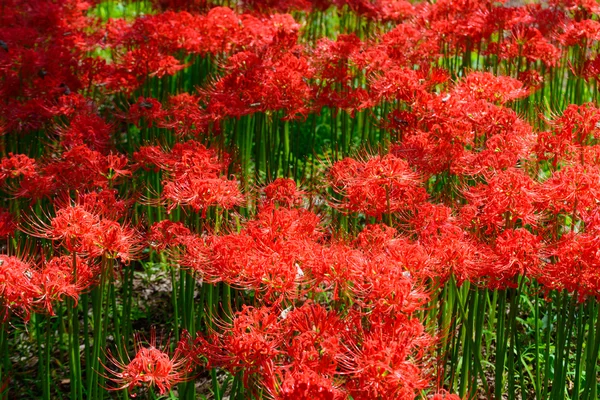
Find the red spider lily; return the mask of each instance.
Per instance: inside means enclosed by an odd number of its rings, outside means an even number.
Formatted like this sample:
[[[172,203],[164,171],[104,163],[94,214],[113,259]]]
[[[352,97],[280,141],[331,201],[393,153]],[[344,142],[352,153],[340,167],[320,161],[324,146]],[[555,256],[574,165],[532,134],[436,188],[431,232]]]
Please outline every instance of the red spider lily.
[[[225,209],[230,209],[238,205],[242,204],[244,198],[240,192],[237,181],[228,180],[224,178],[208,178],[200,176],[183,175],[178,179],[174,181],[164,183],[163,190],[163,198],[170,203],[168,207],[168,212],[180,205],[185,205],[189,206],[196,211],[202,210],[203,216],[204,217],[209,206],[219,206]]]
[[[145,170],[152,170],[158,172],[162,167],[167,167],[164,165],[168,157],[160,146],[141,146],[138,151],[134,152],[133,157],[135,161],[135,168],[142,168]]]
[[[315,241],[321,237],[318,216],[302,209],[275,208],[270,205],[264,207],[260,212],[257,220],[250,222],[246,228],[238,234],[211,237],[208,241],[211,250],[206,252],[203,244],[198,244],[197,251],[191,254],[207,254],[208,260],[199,265],[189,255],[184,257],[183,265],[198,266],[203,277],[211,282],[223,281],[236,287],[257,290],[257,295],[267,302],[280,302],[284,300],[298,298],[304,289],[301,285],[307,281],[302,265],[309,258],[316,245]]]
[[[588,297],[598,297],[600,290],[600,266],[598,260],[598,249],[600,245],[596,229],[589,233],[580,233],[570,232],[563,235],[559,241],[548,248],[547,253],[554,258],[555,262],[544,265],[538,278],[539,282],[548,290],[566,290],[570,293],[576,294],[579,300],[583,301]]]
[[[337,387],[331,378],[320,375],[309,370],[301,372],[284,372],[282,382],[276,390],[276,393],[271,393],[271,398],[275,400],[342,400],[348,398],[346,393],[342,389]]]
[[[580,72],[582,77],[586,79],[589,82],[593,82],[594,78],[597,81],[600,74],[600,57],[596,57],[594,58],[590,58],[585,60],[580,68],[581,68]]]
[[[45,126],[55,114],[52,109],[57,97],[66,96],[82,87],[77,74],[78,62],[83,56],[78,43],[85,25],[75,21],[83,16],[83,9],[73,12],[67,3],[38,2],[34,5],[9,0],[2,4],[5,8],[0,22],[3,47],[0,57],[0,68],[2,75],[0,82],[0,93],[7,97],[0,107],[0,112],[7,122],[7,132],[26,132],[32,129],[39,129]]]
[[[228,180],[220,175],[227,166],[229,162],[225,154],[220,161],[217,154],[213,149],[208,149],[198,142],[191,140],[184,143],[178,143],[167,153],[157,147],[143,147],[133,155],[140,166],[152,165],[166,171],[168,176],[163,182],[162,201],[167,203],[169,211],[180,205],[186,205],[197,211],[201,210],[205,214],[209,206],[218,206],[229,209],[242,203],[243,197],[235,180]]]
[[[561,34],[561,30],[567,23],[569,19],[565,10],[561,7],[542,7],[541,4],[529,4],[525,9],[528,15],[529,23],[537,26],[539,30],[545,38],[556,38]]]
[[[6,320],[12,312],[22,316],[26,321],[29,320],[31,310],[40,294],[40,289],[37,283],[39,280],[38,275],[39,273],[31,264],[13,256],[0,255],[0,298],[2,317],[2,321]]]
[[[177,135],[182,136],[194,135],[195,136],[206,131],[208,122],[205,113],[199,108],[200,96],[195,96],[188,93],[182,93],[169,97],[168,106],[163,119],[160,124],[163,127],[173,129]]]
[[[591,0],[552,0],[548,3],[553,7],[558,7],[563,8],[568,11],[572,12],[574,19],[578,20],[584,15],[588,15],[592,13],[596,13],[600,12],[600,7],[595,1]]]
[[[397,65],[406,67],[414,65],[421,65],[428,64],[430,59],[437,56],[440,50],[440,46],[437,40],[434,40],[434,33],[428,29],[424,29],[416,24],[404,23],[398,25],[388,32],[381,36],[381,44],[379,48],[384,51],[387,56],[394,61]]]
[[[38,275],[38,283],[40,290],[41,297],[37,300],[51,315],[54,315],[53,303],[62,301],[67,297],[72,298],[76,305],[80,294],[88,288],[95,282],[96,270],[93,265],[83,261],[80,257],[64,256],[59,257],[54,257],[44,264]]]
[[[385,254],[367,254],[358,268],[358,275],[352,278],[354,298],[356,302],[366,309],[372,309],[374,313],[390,314],[394,315],[398,313],[410,314],[423,306],[428,301],[428,296],[414,287],[414,283],[408,270],[411,266],[404,266]]]
[[[9,211],[0,208],[0,239],[7,238],[13,234],[17,226],[13,216]]]
[[[339,242],[335,242],[325,246],[313,246],[302,266],[304,273],[314,280],[312,287],[315,292],[324,291],[331,291],[332,298],[336,301],[343,301],[351,299],[353,282],[352,278],[358,275],[359,267],[364,256],[361,251],[353,248],[345,243]]]
[[[592,144],[594,139],[600,138],[600,109],[592,103],[587,103],[582,105],[569,105],[564,111],[561,116],[552,121],[552,127],[567,139],[577,145],[581,145]]]
[[[56,128],[62,142],[62,146],[67,149],[83,145],[87,146],[92,150],[98,151],[104,153],[109,149],[111,136],[112,126],[99,116],[88,110],[77,114],[71,118],[68,126]]]
[[[101,173],[105,171],[103,164],[105,160],[103,155],[90,149],[86,146],[81,145],[70,149],[64,152],[60,160],[50,163],[44,167],[44,172],[46,176],[52,176],[57,183],[56,186],[71,188],[91,188],[107,186],[107,180],[105,174]]]
[[[150,244],[155,250],[160,252],[170,247],[176,246],[187,243],[186,239],[191,235],[191,231],[181,223],[176,223],[166,220],[153,224],[147,239]]]
[[[58,209],[54,218],[51,219],[49,225],[33,222],[27,232],[33,236],[45,238],[58,241],[63,245],[71,252],[77,252],[83,250],[88,237],[97,233],[100,220],[99,216],[90,212],[80,205],[68,206]]]
[[[137,88],[142,85],[148,73],[147,67],[151,59],[156,54],[154,49],[135,49],[122,55],[118,54],[116,56],[117,63],[111,64],[103,64],[94,78],[94,83],[100,86],[104,86],[108,92],[116,92],[131,93]]]
[[[527,175],[521,169],[511,168],[500,172],[488,179],[487,184],[480,184],[470,188],[464,192],[465,197],[469,200],[469,204],[461,209],[461,216],[467,226],[471,225],[478,229],[482,229],[487,234],[505,228],[512,228],[517,226],[536,225],[538,218],[536,204],[540,199],[541,192],[539,186]]]
[[[523,84],[518,80],[504,76],[494,76],[493,74],[485,72],[471,72],[455,86],[454,93],[459,96],[470,97],[476,100],[485,100],[494,103],[502,104],[517,99],[525,97],[529,94],[527,90],[523,89]]]
[[[151,77],[155,76],[161,78],[167,75],[172,75],[188,66],[173,56],[165,53],[161,51],[157,43],[151,43],[148,41],[140,38],[135,48],[124,50],[118,47],[112,49],[113,53],[112,57],[116,62],[109,64],[104,64],[97,68],[96,75],[92,79],[98,85],[105,86],[111,92],[121,92],[130,93],[143,84],[147,77]],[[124,36],[127,37],[128,31],[126,27],[124,31]],[[136,28],[135,23],[132,28]]]
[[[453,166],[452,171],[457,173],[470,175],[485,174],[492,170],[499,170],[512,167],[522,160],[528,158],[535,141],[531,126],[517,116],[515,112],[507,108],[496,106],[490,103],[482,102],[472,103],[468,102],[462,106],[461,112],[471,125],[474,135],[468,138],[464,144],[473,150],[462,152],[462,156]]]
[[[303,192],[298,190],[294,180],[286,178],[278,178],[263,189],[268,203],[273,202],[285,207],[297,206],[301,204]]]
[[[412,103],[418,95],[426,89],[417,72],[411,69],[405,68],[386,68],[381,75],[375,76],[370,84],[374,103],[384,100],[397,100]]]
[[[600,196],[600,183],[597,178],[600,173],[600,168],[592,165],[588,166],[576,165],[563,168],[542,184],[542,196],[540,200],[544,209],[554,216],[561,214],[572,216],[572,224],[576,224],[578,219],[583,220],[589,220],[595,212]]]
[[[359,161],[348,158],[334,164],[330,171],[330,181],[335,191],[344,196],[339,207],[352,211],[363,212],[369,215],[379,217],[385,213],[393,213],[404,210],[410,210],[427,198],[426,191],[422,188],[419,176],[411,170],[406,162],[392,155],[381,156],[375,156],[363,161]]]
[[[165,394],[170,391],[173,386],[179,383],[184,382],[188,379],[189,371],[189,358],[178,348],[172,358],[168,353],[168,343],[163,350],[157,349],[156,336],[154,329],[151,333],[150,341],[146,346],[142,346],[138,337],[135,343],[136,354],[133,359],[129,359],[124,362],[118,360],[110,354],[108,356],[109,361],[115,366],[113,368],[105,367],[109,375],[108,378],[118,386],[112,390],[121,390],[127,388],[133,389],[143,386],[156,387],[161,395]]]
[[[52,218],[49,225],[33,222],[30,227],[23,230],[34,236],[50,239],[56,241],[71,252],[83,254],[93,257],[106,256],[110,258],[118,258],[127,263],[131,260],[139,257],[144,246],[140,234],[134,229],[126,225],[122,225],[115,221],[100,216],[95,209],[90,211],[81,205],[68,205],[56,210],[56,216]]]
[[[494,255],[487,246],[472,239],[463,231],[438,236],[426,241],[423,245],[429,254],[428,269],[429,276],[434,277],[441,283],[446,282],[452,275],[456,280],[459,286],[465,281],[476,281],[481,274],[485,266],[489,264]]]
[[[412,313],[427,300],[427,296],[416,288],[411,277],[412,272],[425,276],[428,257],[425,251],[419,244],[411,243],[406,238],[395,238],[393,228],[382,228],[376,226],[360,234],[354,244],[358,249],[342,243],[334,243],[327,246],[313,247],[311,252],[303,264],[304,273],[313,279],[313,290],[332,290],[335,301],[345,301],[351,299],[352,303],[380,313]]]
[[[6,181],[6,179],[22,177],[31,177],[35,176],[38,170],[36,160],[30,158],[23,154],[14,154],[10,153],[8,157],[2,159],[0,163],[0,182]]]
[[[380,8],[381,21],[392,21],[397,23],[408,19],[416,14],[415,6],[409,2],[405,0],[394,0],[390,1],[379,1],[378,5]]]
[[[8,192],[12,194],[16,198],[26,198],[30,199],[32,204],[36,201],[44,198],[48,198],[57,194],[55,177],[46,175],[42,172],[31,177],[25,177],[17,184],[12,184],[8,185]]]
[[[61,159],[47,164],[43,169],[43,174],[47,177],[51,177],[54,183],[55,191],[59,192],[71,189],[88,189],[107,188],[111,185],[115,185],[125,177],[131,175],[127,166],[128,160],[124,155],[112,154],[104,155],[96,151],[90,149],[84,145],[80,145],[72,148],[64,152]]]
[[[152,0],[153,8],[165,11],[169,10],[182,11],[205,11],[208,7],[207,0],[194,0],[190,1],[186,0]]]
[[[452,214],[452,209],[444,205],[425,202],[417,207],[413,215],[409,220],[412,228],[418,236],[419,240],[425,243],[429,243],[433,239],[443,236],[460,235],[463,233],[457,221]]]
[[[306,0],[283,0],[285,1],[277,0],[251,0],[244,3],[245,7],[250,10],[255,10],[263,14],[268,14],[276,12],[289,12],[293,10],[298,11],[310,11],[312,5],[310,1]]]
[[[314,213],[305,209],[289,209],[281,207],[277,208],[271,205],[262,208],[258,214],[256,220],[249,223],[247,228],[250,235],[257,240],[266,244],[281,241],[295,241],[300,240],[315,241],[321,238],[323,234],[320,224],[322,219]]]
[[[541,238],[522,228],[505,230],[496,240],[493,249],[497,257],[489,267],[488,271],[483,273],[488,281],[485,285],[492,289],[498,288],[503,289],[510,287],[516,287],[516,276],[521,276],[536,277],[540,272],[542,243]]]
[[[552,67],[557,65],[560,59],[561,53],[559,49],[548,41],[537,28],[524,25],[516,25],[511,30],[513,36],[509,39],[498,43],[494,42],[489,44],[486,54],[495,54],[501,59],[516,59],[519,57],[525,57],[529,62],[541,61],[547,66]]]
[[[127,120],[139,127],[140,120],[143,120],[145,125],[150,127],[156,122],[161,121],[164,117],[165,113],[162,109],[162,105],[157,99],[139,97],[136,103],[129,108],[129,112],[127,116]]]
[[[165,151],[157,146],[142,146],[138,152],[134,153],[134,159],[138,161],[139,165],[144,166],[150,165],[171,173],[175,176],[180,176],[192,173],[199,175],[202,174],[209,177],[216,177],[229,165],[229,160],[226,154],[220,156],[212,149],[208,149],[198,141],[191,140],[183,143],[176,143],[170,151]]]
[[[406,160],[420,171],[429,175],[447,172],[458,174],[475,175],[489,173],[490,171],[512,167],[520,160],[528,158],[535,139],[531,127],[513,111],[507,108],[498,106],[484,100],[477,101],[451,93],[440,96],[427,95],[417,99],[416,112],[419,123],[402,132],[403,140],[392,148],[393,154]]]
[[[161,60],[168,60],[170,55],[193,54],[204,56],[208,53],[217,54],[230,53],[240,48],[251,50],[260,49],[272,43],[281,30],[298,30],[299,26],[290,15],[280,15],[258,16],[237,13],[228,7],[213,7],[205,14],[192,14],[185,12],[167,12],[144,16],[136,19],[132,24],[127,24],[123,21],[111,21],[107,27],[108,33],[107,42],[114,50],[121,51],[136,46],[140,48],[137,53],[130,54],[129,59],[125,60],[124,53],[115,71],[126,76],[133,68],[142,72],[136,80],[134,73],[129,76],[138,85],[143,83],[143,76],[156,72]],[[139,65],[141,61],[148,60],[148,64]]]
[[[392,263],[402,267],[404,276],[414,281],[415,283],[422,282],[437,278],[432,273],[432,267],[433,261],[427,247],[420,242],[414,242],[404,237],[396,237],[388,242],[382,250],[389,254]],[[426,296],[413,291],[410,296],[410,299],[415,305],[424,300]]]
[[[180,245],[185,249],[180,252],[172,253],[173,247],[167,247],[167,251],[170,251],[172,257],[180,266],[188,268],[195,272],[199,273],[200,278],[204,281],[211,282],[227,281],[227,271],[221,271],[213,268],[213,264],[210,261],[211,247],[210,238],[201,237],[193,234],[189,235],[175,236],[173,241],[171,241],[171,246],[176,245]],[[170,236],[166,232],[165,236]],[[181,230],[180,226],[177,230]]]
[[[448,393],[447,391],[443,390],[427,398],[433,400],[461,400],[461,398],[457,395]]]
[[[90,256],[104,256],[115,259],[119,259],[123,262],[127,263],[132,260],[140,257],[145,245],[140,234],[134,229],[126,225],[122,225],[115,221],[106,219],[102,219],[97,226],[95,232],[91,233],[85,238],[87,242],[85,248]]]
[[[545,82],[545,78],[538,71],[534,70],[526,70],[528,71],[523,71],[518,74],[518,79],[522,82],[525,89],[532,93],[537,90],[543,87],[543,85]]]
[[[397,231],[395,228],[381,224],[369,224],[362,230],[354,241],[355,245],[367,251],[376,252],[382,251],[386,246],[389,243],[395,238]]]
[[[241,249],[252,249],[254,244],[251,238],[246,235],[229,235],[209,237],[205,240],[198,237],[188,237],[185,242],[186,248],[180,259],[180,265],[190,268],[199,274],[203,281],[212,283],[222,281],[234,286],[238,286],[242,288],[248,288],[253,287],[244,271],[247,265],[251,268],[255,265],[253,259],[257,257],[253,251],[252,254]]]
[[[244,305],[241,311],[236,313],[231,324],[221,323],[223,331],[222,333],[212,332],[207,338],[199,337],[195,343],[208,360],[209,365],[223,367],[234,375],[243,371],[243,384],[250,389],[250,382],[254,379],[273,394],[275,375],[275,363],[282,353],[280,349],[281,344],[284,339],[283,332],[279,319],[280,312],[270,307],[253,308]]]
[[[335,41],[327,38],[323,38],[319,39],[313,52],[310,59],[312,66],[315,70],[315,76],[327,83],[340,83],[345,84],[354,77],[350,68],[349,60],[353,55],[361,50],[363,44],[356,34],[340,34]]]
[[[127,167],[128,161],[127,157],[123,155],[113,154],[109,154],[106,158],[106,167],[107,171],[105,177],[114,184],[118,179],[116,178],[131,176],[131,171]]]
[[[326,106],[345,110],[350,113],[358,109],[364,108],[367,103],[371,103],[366,92],[361,88],[353,87],[352,82],[357,76],[357,72],[353,67],[353,58],[364,48],[363,44],[355,34],[346,35],[338,35],[336,42],[326,38],[319,39],[309,59],[310,64],[314,71],[315,86],[314,101],[316,109]]]
[[[551,160],[552,167],[557,168],[558,164],[565,159],[572,158],[572,154],[577,154],[578,147],[571,142],[570,137],[567,138],[562,135],[556,135],[550,131],[546,131],[538,133],[537,142],[534,148],[537,158],[542,161],[545,160]]]
[[[357,320],[353,326],[355,331],[349,334],[346,353],[341,360],[344,374],[348,376],[346,387],[353,399],[393,398],[404,399],[414,398],[418,392],[427,386],[427,382],[419,362],[423,349],[429,345],[431,341],[420,322],[400,317],[390,319],[371,319],[372,324],[371,328],[363,328],[362,323]],[[380,316],[372,313],[371,317]],[[355,318],[363,318],[358,314]]]
[[[118,191],[115,189],[102,189],[102,190],[78,194],[77,203],[90,213],[112,220],[119,220],[125,217],[129,210],[136,200],[135,196],[125,199],[118,198]]]
[[[469,47],[470,43],[477,43],[492,33],[487,25],[487,21],[479,17],[491,8],[491,2],[485,0],[472,2],[467,0],[454,1],[450,0],[438,1],[433,5],[424,9],[420,18],[423,18],[422,24],[426,24],[430,27],[431,31],[436,33],[436,38],[441,44],[447,46],[449,52],[458,51],[463,51]]]
[[[251,114],[257,111],[266,112],[281,110],[285,113],[285,119],[291,119],[306,115],[310,96],[310,88],[306,81],[312,76],[306,58],[288,51],[281,51],[295,45],[297,38],[297,31],[293,30],[287,31],[280,29],[276,41],[268,48],[262,52],[256,53],[248,51],[240,52],[229,58],[226,75],[212,85],[206,92],[210,99],[207,109],[215,121],[220,120],[227,116],[241,116]]]
[[[329,311],[322,306],[308,301],[300,307],[295,308],[288,312],[284,311],[284,319],[282,323],[286,340],[282,347],[285,348],[285,368],[297,378],[303,373],[314,373],[324,377],[332,377],[336,374],[338,367],[338,360],[343,351],[342,334],[345,330],[344,321],[333,311]],[[329,381],[330,389],[333,382]],[[285,378],[283,385],[285,387]]]
[[[540,160],[552,160],[552,165],[556,168],[560,162],[581,163],[585,163],[585,153],[588,146],[595,143],[596,138],[600,137],[600,129],[597,127],[600,122],[600,110],[591,103],[588,103],[580,106],[574,105],[569,105],[561,116],[551,121],[552,128],[552,132],[543,132],[538,135],[538,142],[535,149],[537,156]]]
[[[388,114],[388,120],[383,122],[382,127],[391,131],[396,132],[400,134],[400,138],[404,138],[404,132],[408,130],[414,130],[416,127],[416,116],[412,112],[395,110]]]
[[[588,45],[589,47],[595,41],[600,40],[600,23],[597,21],[589,19],[578,21],[569,21],[568,27],[565,27],[564,32],[560,35],[559,40],[564,46],[573,46],[577,45],[582,46]]]

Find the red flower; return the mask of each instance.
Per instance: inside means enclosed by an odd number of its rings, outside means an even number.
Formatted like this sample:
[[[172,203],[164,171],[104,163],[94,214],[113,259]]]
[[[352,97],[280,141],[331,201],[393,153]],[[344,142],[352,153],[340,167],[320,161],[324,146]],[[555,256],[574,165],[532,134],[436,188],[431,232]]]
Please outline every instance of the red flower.
[[[185,256],[184,265],[196,266],[204,279],[212,282],[223,281],[236,287],[257,290],[256,294],[264,301],[271,303],[279,303],[284,300],[297,298],[305,290],[302,286],[308,279],[301,268],[306,260],[312,257],[313,250],[316,246],[315,242],[321,235],[318,216],[303,209],[274,208],[271,204],[261,209],[257,220],[249,223],[247,228],[236,234],[210,237],[208,241],[209,251],[204,250],[204,244],[200,243],[196,246],[191,247],[192,253]],[[198,263],[194,260],[196,254],[206,254],[208,258],[207,262]]]
[[[80,294],[93,284],[96,274],[96,270],[77,256],[74,261],[72,256],[64,256],[60,257],[53,257],[49,262],[45,263],[38,276],[38,282],[42,297],[38,300],[51,315],[54,315],[53,302],[59,301],[63,301],[65,297],[69,297],[73,299],[76,305]]]
[[[6,238],[13,234],[16,228],[16,224],[13,216],[8,210],[0,209],[0,239]]]
[[[104,217],[113,220],[118,220],[126,216],[128,210],[136,200],[135,195],[127,199],[118,199],[118,191],[114,189],[104,189],[102,190],[79,194],[77,203],[90,213]]]
[[[26,178],[35,176],[37,173],[37,167],[35,159],[30,158],[23,154],[14,154],[10,153],[9,156],[0,160],[0,183],[4,182],[6,179],[22,177]]]
[[[95,231],[90,233],[86,238],[87,252],[92,256],[97,256],[104,255],[110,258],[117,258],[126,263],[134,259],[139,258],[144,247],[141,235],[134,229],[126,225],[122,225],[115,221],[106,219],[102,219],[97,226]]]
[[[535,277],[540,273],[541,259],[541,251],[542,245],[540,237],[534,235],[523,228],[513,230],[511,229],[506,230],[497,238],[493,249],[497,257],[489,266],[489,270],[485,274],[488,280],[487,287],[493,289],[498,288],[502,289],[516,285],[515,276],[522,276]]]
[[[348,332],[347,345],[347,351],[342,360],[344,374],[348,375],[346,386],[353,399],[362,400],[382,398],[399,399],[410,399],[415,398],[418,392],[426,387],[428,383],[419,361],[419,356],[424,348],[430,344],[431,339],[424,331],[422,324],[415,319],[410,320],[400,315],[394,318],[378,320],[378,313],[370,314],[372,326],[364,329],[360,320],[365,317],[357,314],[354,321],[348,320],[348,324],[353,327],[353,332]]]
[[[199,96],[194,96],[188,93],[183,93],[171,96],[169,99],[165,117],[160,125],[166,128],[173,129],[178,136],[186,136],[190,134],[197,135],[205,132],[207,128],[208,120],[204,112],[200,109],[199,104],[200,101]]]
[[[447,391],[443,390],[427,398],[430,400],[461,400],[461,398],[457,395],[448,393]]]
[[[167,176],[163,183],[162,201],[167,203],[169,211],[180,205],[189,206],[196,211],[202,210],[204,214],[209,206],[220,206],[227,209],[234,207],[243,201],[243,197],[238,187],[237,181],[225,179],[222,175],[228,164],[227,154],[220,157],[213,149],[208,149],[197,141],[191,140],[187,142],[175,144],[169,153],[157,147],[143,147],[134,156],[138,163],[143,166],[152,165],[165,171]]]
[[[342,342],[342,334],[345,330],[344,323],[335,311],[329,311],[324,307],[309,301],[303,305],[290,311],[285,310],[282,314],[283,319],[282,323],[286,340],[282,347],[285,349],[285,357],[290,361],[286,368],[298,379],[304,372],[309,376],[311,372],[323,377],[336,375],[338,367],[338,359],[344,350]],[[331,381],[327,380],[330,390],[334,388]]]
[[[126,388],[134,389],[141,386],[154,386],[159,389],[159,394],[163,395],[170,391],[173,386],[187,380],[189,361],[186,356],[178,349],[171,358],[167,352],[168,345],[165,346],[165,350],[161,350],[156,347],[156,334],[152,330],[150,342],[145,346],[141,346],[139,339],[136,341],[135,346],[137,352],[133,359],[130,359],[126,362],[122,362],[113,357],[109,354],[110,361],[115,365],[114,369],[105,368],[109,374],[109,378],[119,386],[112,390],[120,390]]]
[[[150,232],[148,236],[148,241],[155,250],[160,252],[170,247],[180,245],[186,243],[186,239],[191,235],[191,231],[181,223],[165,220],[156,223],[152,225]]]
[[[90,212],[80,205],[70,206],[71,205],[58,209],[54,218],[52,218],[49,225],[37,222],[32,222],[30,227],[25,229],[26,233],[39,237],[58,241],[63,245],[71,252],[84,252],[88,237],[97,233],[100,220],[99,216]]]
[[[210,178],[199,176],[185,175],[174,181],[168,181],[164,183],[163,190],[163,196],[165,200],[169,202],[168,211],[171,211],[179,205],[185,205],[189,206],[196,211],[202,210],[204,216],[209,206],[219,206],[225,209],[230,209],[242,203],[243,197],[239,190],[237,181],[229,180],[222,178]]]
[[[29,264],[14,256],[0,255],[0,311],[2,314],[0,320],[3,321],[7,319],[11,311],[22,316],[25,320],[29,319],[30,313],[36,299],[40,294],[40,289],[37,284],[39,280],[38,275],[38,271]]]
[[[198,348],[208,359],[209,365],[224,368],[235,375],[243,371],[243,383],[249,389],[251,379],[257,379],[262,386],[273,392],[275,376],[275,365],[277,360],[282,353],[280,347],[284,338],[281,324],[278,320],[280,312],[275,309],[267,307],[255,308],[244,305],[241,311],[236,313],[231,324],[219,323],[225,331],[221,333],[213,332],[208,338],[198,337],[197,342]]]
[[[600,238],[597,229],[589,233],[578,233],[570,232],[563,235],[559,241],[547,249],[547,254],[553,258],[555,262],[546,264],[541,270],[538,279],[548,290],[565,290],[576,295],[581,302],[588,297],[600,298]]]
[[[523,84],[518,80],[505,76],[496,76],[487,72],[471,72],[455,86],[454,91],[457,95],[465,97],[470,97],[476,100],[486,100],[493,103],[503,104],[510,101],[525,97],[530,93],[525,89],[523,89]]]
[[[335,385],[333,379],[314,372],[310,370],[299,372],[284,372],[282,381],[275,394],[271,394],[272,400],[342,400],[347,398],[347,394]]]
[[[161,121],[165,114],[162,109],[162,105],[157,99],[139,97],[136,103],[131,106],[127,118],[128,121],[133,123],[139,127],[140,120],[143,120],[147,126],[152,126],[155,121]]]
[[[76,114],[70,121],[69,126],[61,127],[57,128],[57,131],[62,140],[63,147],[67,149],[82,145],[86,145],[93,150],[104,152],[109,148],[111,136],[112,126],[99,116],[90,111],[87,111]]]
[[[481,184],[469,188],[464,194],[469,201],[469,205],[464,207],[461,211],[463,219],[467,226],[472,225],[477,229],[483,229],[486,233],[518,226],[535,225],[538,219],[538,214],[536,204],[540,199],[540,187],[524,171],[516,168],[511,168],[504,171],[499,171],[488,180],[487,184]]]
[[[264,188],[264,191],[268,202],[274,202],[286,207],[296,206],[301,204],[303,192],[298,190],[294,180],[287,178],[279,178]]]
[[[554,173],[549,179],[542,184],[542,190],[541,203],[545,210],[549,211],[553,217],[559,214],[569,215],[573,219],[572,224],[576,224],[578,220],[588,220],[593,217],[598,205],[598,199],[600,199],[600,183],[597,178],[600,173],[600,167],[592,165],[587,166],[577,165],[562,168],[560,171]]]
[[[411,170],[407,162],[390,154],[382,156],[371,157],[364,161],[359,161],[347,158],[334,164],[330,171],[330,181],[334,190],[344,196],[339,207],[356,212],[363,212],[368,215],[379,217],[385,213],[393,213],[404,210],[410,210],[426,199],[427,195],[425,191],[421,186],[421,181],[419,176]]]

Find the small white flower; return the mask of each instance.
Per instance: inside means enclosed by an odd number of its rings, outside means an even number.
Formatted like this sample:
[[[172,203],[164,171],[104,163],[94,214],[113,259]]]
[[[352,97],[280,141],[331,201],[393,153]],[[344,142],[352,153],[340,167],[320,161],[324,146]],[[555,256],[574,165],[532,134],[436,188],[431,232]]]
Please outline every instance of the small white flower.
[[[297,269],[296,279],[300,279],[304,277],[304,274],[298,263],[295,264],[295,265]]]
[[[285,309],[281,312],[280,317],[282,319],[286,319],[287,317],[287,316],[292,309],[291,305],[290,307],[289,307]]]

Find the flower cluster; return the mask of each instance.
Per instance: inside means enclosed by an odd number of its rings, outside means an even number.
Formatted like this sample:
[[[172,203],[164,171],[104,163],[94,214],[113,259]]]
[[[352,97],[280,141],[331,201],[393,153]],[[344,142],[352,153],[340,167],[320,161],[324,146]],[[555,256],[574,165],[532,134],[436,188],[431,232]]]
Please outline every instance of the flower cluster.
[[[597,375],[597,303],[600,299],[600,97],[600,6],[593,0],[551,0],[531,4],[486,0],[439,0],[434,2],[397,0],[156,0],[135,2],[4,0],[0,16],[0,329],[21,329],[31,318],[35,323],[40,373],[47,374],[38,397],[51,398],[60,385],[51,385],[52,345],[68,339],[69,372],[73,398],[100,396],[106,378],[116,390],[155,390],[164,396],[178,384],[181,396],[193,392],[191,376],[210,367],[226,371],[237,396],[280,399],[455,399],[457,387],[462,397],[501,398],[506,376],[523,380],[518,390],[559,398],[581,398],[597,392],[588,377]],[[180,338],[176,350],[158,345],[154,334],[144,346],[132,332],[141,271],[167,277],[173,311],[165,318]],[[473,337],[470,331],[498,322],[504,331]],[[0,332],[0,348],[7,349],[23,335]],[[570,348],[578,348],[578,366],[571,372]],[[213,375],[215,397],[222,397],[218,376]],[[533,320],[532,324],[535,334],[516,325]],[[1,362],[3,378],[11,360],[7,355]],[[484,340],[486,361],[477,357]]]

